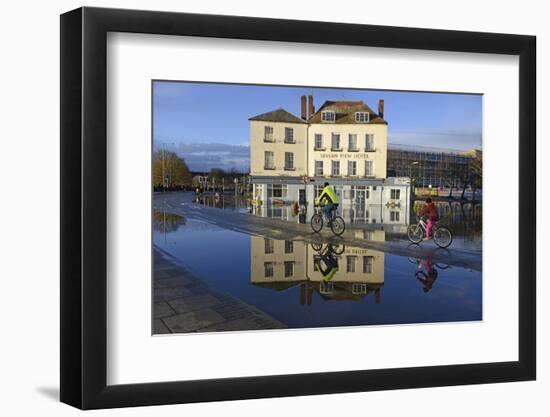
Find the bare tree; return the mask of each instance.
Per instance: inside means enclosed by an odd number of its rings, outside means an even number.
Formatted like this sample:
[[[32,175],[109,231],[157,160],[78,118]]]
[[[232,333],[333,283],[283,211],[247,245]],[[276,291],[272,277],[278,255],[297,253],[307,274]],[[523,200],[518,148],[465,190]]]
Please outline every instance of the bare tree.
[[[160,150],[153,154],[153,185],[156,187],[168,188],[177,187],[190,186],[192,181],[192,176],[188,167],[183,158],[178,157],[176,153],[168,151]]]

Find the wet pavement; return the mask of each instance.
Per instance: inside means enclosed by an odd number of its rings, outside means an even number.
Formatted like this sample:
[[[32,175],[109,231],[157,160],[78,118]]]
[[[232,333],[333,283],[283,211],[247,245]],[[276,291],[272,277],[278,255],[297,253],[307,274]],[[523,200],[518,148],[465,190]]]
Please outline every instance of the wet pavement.
[[[202,331],[216,331],[388,324],[421,323],[482,320],[481,252],[463,249],[437,250],[434,245],[412,245],[400,240],[387,240],[383,229],[350,230],[341,238],[312,233],[308,225],[254,216],[239,207],[226,211],[193,203],[191,195],[175,194],[155,195],[153,220],[155,255],[154,333]]]
[[[185,218],[192,218],[212,224],[224,229],[251,235],[258,235],[281,240],[302,240],[309,243],[324,243],[328,241],[335,243],[343,243],[349,246],[379,250],[384,252],[402,256],[411,256],[421,258],[429,258],[435,261],[478,271],[482,271],[481,232],[475,244],[461,236],[457,236],[448,250],[439,248],[432,242],[426,242],[419,245],[411,245],[404,234],[398,237],[385,229],[385,225],[375,224],[366,225],[359,227],[346,223],[346,231],[342,236],[337,237],[325,227],[320,233],[314,233],[307,222],[312,213],[303,217],[305,224],[295,221],[290,221],[254,215],[253,209],[233,204],[226,204],[224,199],[219,199],[215,207],[203,203],[196,203],[194,193],[167,193],[154,195],[153,206],[154,211],[180,215]]]
[[[157,247],[154,251],[154,269],[155,273],[153,299],[153,334],[201,332],[240,330],[282,329],[287,326],[254,307],[224,293],[208,285],[206,281],[195,276],[174,257]]]

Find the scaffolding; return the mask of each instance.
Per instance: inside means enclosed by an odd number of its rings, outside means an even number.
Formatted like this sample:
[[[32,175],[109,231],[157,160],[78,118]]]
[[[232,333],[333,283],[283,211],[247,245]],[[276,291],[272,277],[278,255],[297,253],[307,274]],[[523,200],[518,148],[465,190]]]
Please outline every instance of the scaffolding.
[[[464,183],[467,183],[471,174],[471,165],[473,158],[477,151],[467,151],[465,152],[417,146],[397,145],[388,145],[387,160],[387,173],[388,177],[410,177],[412,182],[418,187],[462,187]]]

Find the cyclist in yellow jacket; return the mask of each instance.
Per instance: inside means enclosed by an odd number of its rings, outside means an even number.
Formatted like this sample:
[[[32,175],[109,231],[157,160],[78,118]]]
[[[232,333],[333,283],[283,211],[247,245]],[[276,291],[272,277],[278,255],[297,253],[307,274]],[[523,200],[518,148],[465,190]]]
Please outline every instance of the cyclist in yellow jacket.
[[[339,204],[339,199],[332,186],[330,186],[328,182],[325,182],[323,190],[320,196],[315,200],[315,204],[318,205],[322,202],[323,206],[322,210],[326,217],[332,221],[334,217],[333,213],[335,213],[337,208]]]

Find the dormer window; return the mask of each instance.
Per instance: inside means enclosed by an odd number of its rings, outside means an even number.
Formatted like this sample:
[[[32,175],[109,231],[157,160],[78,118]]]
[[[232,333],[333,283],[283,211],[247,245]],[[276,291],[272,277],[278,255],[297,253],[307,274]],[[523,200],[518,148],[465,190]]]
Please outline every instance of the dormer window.
[[[355,121],[359,123],[366,123],[370,121],[370,114],[367,112],[356,112],[355,115]]]
[[[335,122],[335,112],[333,111],[322,111],[321,114],[321,121],[324,122]]]

